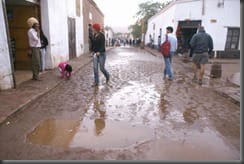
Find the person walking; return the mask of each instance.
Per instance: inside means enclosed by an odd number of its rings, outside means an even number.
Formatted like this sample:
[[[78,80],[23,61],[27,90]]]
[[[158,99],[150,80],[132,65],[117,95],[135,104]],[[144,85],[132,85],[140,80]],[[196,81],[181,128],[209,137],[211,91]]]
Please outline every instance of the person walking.
[[[172,63],[172,59],[176,52],[177,48],[177,39],[175,35],[173,35],[173,27],[169,26],[167,27],[166,28],[166,34],[168,38],[168,40],[170,43],[170,53],[168,57],[164,57],[165,68],[164,69],[164,79],[166,79],[168,75],[168,79],[168,80],[172,81],[173,79],[173,74]],[[162,40],[162,44],[165,41],[166,37],[163,39]]]
[[[99,64],[101,72],[103,73],[106,79],[106,84],[109,80],[110,76],[108,72],[105,68],[106,55],[105,42],[105,38],[104,34],[100,31],[101,29],[100,25],[98,24],[93,24],[93,26],[92,26],[94,31],[92,51],[93,51],[93,62],[94,74],[94,78],[95,82],[94,82],[93,86],[98,86],[99,84],[99,79],[98,64]]]
[[[190,41],[190,45],[192,49],[193,53],[192,59],[193,63],[192,68],[193,68],[194,78],[193,76],[193,81],[197,81],[198,79],[198,84],[201,85],[202,85],[203,81],[203,78],[205,69],[205,65],[208,61],[209,55],[212,51],[213,49],[213,42],[212,38],[209,34],[205,32],[205,30],[203,26],[200,26],[197,33],[193,35],[193,36]],[[199,78],[197,78],[197,68],[200,66]]]
[[[41,48],[40,32],[39,23],[35,22],[30,29],[29,28],[27,35],[28,33],[29,46],[31,50],[31,54],[32,68],[32,75],[33,73],[32,79],[35,80],[40,80],[39,76],[40,68],[40,46]]]
[[[44,34],[41,28],[40,29],[40,34],[41,46],[40,51],[41,55],[41,59],[40,62],[41,60],[40,66],[41,64],[41,71],[45,71],[46,65],[46,48],[48,44],[48,40],[46,36]]]

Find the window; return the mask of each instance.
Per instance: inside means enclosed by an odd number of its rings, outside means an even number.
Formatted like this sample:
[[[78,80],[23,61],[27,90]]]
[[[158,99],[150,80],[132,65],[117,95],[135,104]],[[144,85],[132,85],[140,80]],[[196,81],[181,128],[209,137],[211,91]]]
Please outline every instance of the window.
[[[89,12],[89,19],[92,20],[92,14],[93,13]]]
[[[240,28],[228,28],[226,43],[225,48],[227,50],[237,50],[238,48],[239,42],[240,32]]]

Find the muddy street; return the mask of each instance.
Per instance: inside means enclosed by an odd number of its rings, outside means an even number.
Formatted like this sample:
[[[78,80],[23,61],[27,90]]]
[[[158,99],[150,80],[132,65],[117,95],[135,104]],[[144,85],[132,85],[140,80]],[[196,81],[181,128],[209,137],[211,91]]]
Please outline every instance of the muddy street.
[[[64,81],[48,93],[27,105],[21,110],[17,112],[0,126],[0,159],[38,159],[95,160],[240,160],[240,107],[211,90],[212,83],[209,78],[205,78],[205,83],[202,87],[191,81],[192,73],[182,67],[177,58],[173,59],[174,81],[163,80],[163,71],[164,65],[163,58],[159,56],[154,56],[144,50],[130,47],[118,47],[107,51],[106,67],[111,75],[110,83],[105,83],[105,78],[100,71],[100,85],[92,88],[93,78],[92,62],[75,73],[70,80]]]

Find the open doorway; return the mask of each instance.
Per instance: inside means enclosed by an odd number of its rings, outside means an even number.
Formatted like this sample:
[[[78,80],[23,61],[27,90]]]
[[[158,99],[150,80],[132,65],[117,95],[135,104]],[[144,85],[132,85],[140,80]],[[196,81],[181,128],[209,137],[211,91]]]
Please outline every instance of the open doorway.
[[[182,54],[190,55],[189,53],[190,47],[189,43],[192,37],[197,31],[198,28],[201,24],[201,20],[195,20],[189,21],[191,20],[187,20],[183,21],[179,21],[179,23],[177,29],[176,34],[178,41],[178,52]]]
[[[27,56],[27,52],[29,48],[28,41],[27,30],[28,32],[28,27],[26,22],[29,17],[36,17],[39,21],[40,19],[40,12],[39,1],[33,1],[31,2],[23,0],[10,0],[6,1],[6,8],[8,24],[8,28],[10,36],[12,53],[13,63],[14,73],[16,84],[17,85],[23,82],[32,78],[31,65],[31,59]]]

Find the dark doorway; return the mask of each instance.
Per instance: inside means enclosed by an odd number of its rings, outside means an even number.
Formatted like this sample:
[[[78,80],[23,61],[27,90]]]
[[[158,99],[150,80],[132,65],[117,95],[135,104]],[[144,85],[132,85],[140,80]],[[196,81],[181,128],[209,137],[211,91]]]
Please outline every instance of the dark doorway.
[[[75,18],[68,18],[68,31],[69,47],[69,59],[71,59],[75,57],[76,57],[76,33],[75,22]]]
[[[179,21],[179,23],[177,29],[176,34],[178,41],[178,52],[183,54],[184,53],[188,52],[190,48],[189,43],[193,35],[196,33],[198,28],[201,24],[201,20],[197,20],[189,21],[191,20],[188,20],[184,21]]]

